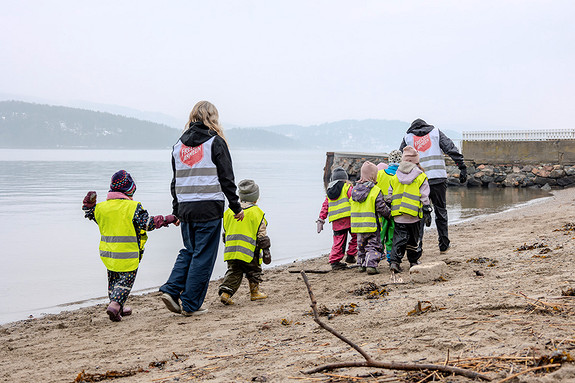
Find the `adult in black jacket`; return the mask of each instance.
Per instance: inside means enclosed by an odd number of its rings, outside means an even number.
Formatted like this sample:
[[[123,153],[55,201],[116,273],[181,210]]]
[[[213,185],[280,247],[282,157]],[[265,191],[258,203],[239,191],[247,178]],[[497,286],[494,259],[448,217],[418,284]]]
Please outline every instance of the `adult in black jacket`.
[[[172,160],[173,178],[171,184],[171,191],[173,198],[173,213],[181,222],[181,229],[184,246],[180,251],[168,280],[161,288],[163,302],[169,310],[186,315],[198,315],[208,311],[201,308],[206,294],[217,255],[226,198],[237,220],[243,219],[243,212],[237,195],[231,158],[223,132],[218,120],[218,112],[214,105],[206,101],[200,101],[194,106],[184,132],[172,149]]]
[[[460,170],[460,183],[464,183],[467,179],[467,169],[462,155],[458,150],[451,139],[450,139],[438,129],[421,119],[416,119],[407,131],[399,149],[402,151],[405,146],[410,145],[414,147],[418,150],[420,157],[420,163],[428,177],[430,188],[430,197],[435,213],[435,221],[438,233],[439,248],[440,252],[446,252],[450,247],[450,241],[448,237],[448,218],[446,206],[447,174],[445,168],[444,154],[449,155],[453,160]],[[423,229],[421,233],[423,236]]]

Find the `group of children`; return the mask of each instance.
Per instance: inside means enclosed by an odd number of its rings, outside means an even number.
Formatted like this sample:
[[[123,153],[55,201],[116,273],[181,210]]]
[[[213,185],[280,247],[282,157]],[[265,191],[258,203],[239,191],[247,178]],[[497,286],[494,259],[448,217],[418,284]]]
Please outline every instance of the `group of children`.
[[[424,222],[428,227],[431,222],[431,207],[429,197],[430,188],[424,170],[419,163],[419,153],[413,146],[406,146],[402,152],[395,150],[388,155],[388,164],[375,165],[367,160],[360,169],[360,178],[353,187],[344,169],[340,168],[333,169],[327,189],[327,196],[323,203],[317,223],[318,234],[323,228],[326,218],[332,223],[333,233],[333,244],[329,257],[329,262],[333,270],[348,269],[347,264],[357,264],[358,271],[373,275],[379,273],[377,268],[384,255],[394,276],[402,271],[401,263],[406,252],[410,267],[418,264],[422,253],[421,242]],[[351,237],[346,255],[346,246],[348,233]]]
[[[160,216],[150,216],[140,203],[132,199],[137,186],[129,173],[121,169],[113,175],[106,201],[97,203],[97,195],[95,191],[88,192],[83,201],[82,208],[87,218],[96,222],[101,235],[99,249],[101,259],[107,269],[108,277],[108,295],[110,302],[105,311],[112,322],[119,322],[124,317],[132,314],[132,309],[125,304],[134,283],[147,238],[146,232],[173,224],[179,227],[180,221],[174,215]],[[256,204],[259,198],[259,186],[252,180],[243,180],[238,183],[238,194],[245,217],[240,221],[234,219],[234,214],[229,208],[224,212],[223,225],[224,229],[223,240],[225,244],[224,259],[227,263],[228,269],[219,288],[220,301],[226,305],[233,305],[232,295],[239,289],[244,273],[248,280],[250,288],[250,300],[267,299],[267,295],[259,291],[259,284],[262,280],[262,262],[267,264],[271,263],[270,240],[266,233],[267,223],[263,212]]]
[[[429,185],[424,171],[419,164],[418,150],[408,145],[402,152],[395,150],[389,154],[388,164],[376,165],[368,161],[362,165],[359,179],[353,187],[344,168],[333,169],[317,224],[318,233],[322,231],[326,218],[333,226],[333,244],[329,257],[329,262],[333,270],[348,269],[347,264],[357,263],[357,270],[371,275],[380,273],[377,268],[384,255],[393,274],[402,271],[400,264],[405,253],[411,266],[418,264],[421,253],[422,218],[430,215]],[[125,316],[131,315],[132,311],[125,303],[132,288],[143,253],[148,231],[174,224],[178,226],[180,222],[174,215],[150,216],[140,203],[132,199],[137,187],[129,173],[121,169],[113,175],[106,201],[98,203],[96,192],[90,190],[82,202],[85,217],[97,223],[101,234],[99,249],[101,258],[108,271],[108,294],[110,301],[106,311],[111,321],[118,322]],[[259,198],[259,187],[252,179],[238,182],[238,193],[244,214],[244,220],[237,220],[233,211],[225,210],[223,221],[224,260],[228,268],[218,291],[221,302],[226,305],[234,305],[232,298],[240,286],[244,273],[249,283],[251,300],[264,299],[268,296],[258,290],[262,279],[262,263],[271,263],[270,240],[267,234],[267,223],[264,212],[256,205]],[[348,234],[351,239],[346,253]]]

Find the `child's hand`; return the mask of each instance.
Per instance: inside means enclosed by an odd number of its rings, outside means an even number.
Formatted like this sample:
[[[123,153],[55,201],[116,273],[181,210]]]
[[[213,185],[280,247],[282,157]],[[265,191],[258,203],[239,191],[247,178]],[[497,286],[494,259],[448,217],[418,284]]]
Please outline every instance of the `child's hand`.
[[[91,208],[92,207],[96,205],[97,197],[97,193],[94,191],[89,191],[83,200],[83,207]]]
[[[244,212],[242,209],[240,212],[234,215],[234,218],[238,221],[242,221],[244,218]]]
[[[323,225],[324,227],[325,220],[321,219],[319,219],[316,221],[317,227],[317,233],[321,233],[322,229],[323,231]]]

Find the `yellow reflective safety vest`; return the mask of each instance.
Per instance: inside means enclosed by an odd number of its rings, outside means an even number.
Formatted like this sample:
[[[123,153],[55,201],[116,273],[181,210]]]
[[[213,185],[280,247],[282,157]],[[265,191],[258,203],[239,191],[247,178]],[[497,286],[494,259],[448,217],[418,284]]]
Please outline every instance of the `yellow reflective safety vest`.
[[[94,215],[100,231],[101,237],[99,249],[101,259],[108,270],[116,272],[124,272],[136,270],[139,266],[140,252],[143,248],[143,244],[146,240],[142,240],[141,249],[133,222],[133,217],[139,202],[126,199],[112,199],[97,204],[95,208]]]
[[[351,204],[348,197],[348,191],[351,185],[347,183],[345,183],[342,188],[340,195],[337,199],[333,200],[328,198],[328,218],[329,222],[346,217],[351,217]]]
[[[390,181],[393,176],[385,172],[385,170],[379,170],[377,176],[377,182],[376,184],[380,189],[384,195],[385,196],[387,196],[390,185]]]
[[[422,173],[417,176],[411,184],[404,184],[400,183],[396,175],[391,178],[391,186],[393,190],[391,206],[391,215],[394,216],[405,214],[421,218],[423,217],[420,188],[428,176],[424,173]]]
[[[257,236],[258,230],[263,220],[267,226],[267,222],[264,217],[264,213],[256,204],[244,209],[244,219],[238,222],[234,217],[234,212],[229,208],[224,212],[223,223],[225,234],[225,240],[224,261],[235,260],[240,260],[249,263],[253,260],[256,247]],[[262,264],[262,259],[260,256],[259,263]]]
[[[351,233],[367,233],[376,232],[378,227],[377,215],[375,209],[375,204],[377,196],[381,193],[381,189],[375,185],[374,185],[365,200],[361,202],[355,201],[352,197],[351,204]]]

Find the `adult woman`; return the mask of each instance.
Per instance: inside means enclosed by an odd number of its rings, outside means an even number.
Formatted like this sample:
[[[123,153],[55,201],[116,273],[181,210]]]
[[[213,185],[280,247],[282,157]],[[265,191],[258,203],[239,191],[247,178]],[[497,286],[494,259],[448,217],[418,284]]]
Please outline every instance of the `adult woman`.
[[[243,220],[243,214],[236,191],[231,158],[223,132],[218,120],[218,112],[214,105],[206,101],[200,101],[194,106],[184,132],[172,149],[172,160],[173,178],[171,184],[171,191],[173,198],[173,213],[181,222],[181,229],[184,246],[180,251],[168,280],[161,288],[163,302],[170,311],[188,316],[202,314],[208,310],[200,308],[205,297],[217,255],[224,209],[224,197],[228,199],[229,206],[238,220]]]

